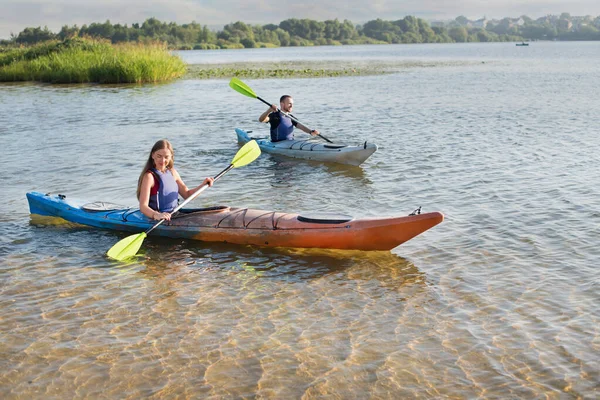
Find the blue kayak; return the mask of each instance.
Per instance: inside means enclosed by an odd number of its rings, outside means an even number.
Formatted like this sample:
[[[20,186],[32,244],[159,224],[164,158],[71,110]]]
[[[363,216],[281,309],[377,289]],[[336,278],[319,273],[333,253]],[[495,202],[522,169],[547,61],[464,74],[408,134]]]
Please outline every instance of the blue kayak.
[[[244,144],[254,139],[259,146],[262,152],[295,158],[325,162],[332,162],[357,166],[361,164],[377,150],[376,144],[365,142],[359,145],[335,144],[325,143],[316,139],[296,140],[287,140],[276,142],[271,142],[270,138],[258,138],[250,137],[251,131],[246,131],[242,129],[235,128],[239,144]]]

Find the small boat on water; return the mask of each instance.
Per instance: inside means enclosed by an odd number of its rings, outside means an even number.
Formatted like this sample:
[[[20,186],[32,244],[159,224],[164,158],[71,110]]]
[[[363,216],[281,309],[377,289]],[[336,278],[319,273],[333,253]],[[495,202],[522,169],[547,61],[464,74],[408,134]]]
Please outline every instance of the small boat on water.
[[[529,46],[529,43],[523,42],[521,43],[516,43],[516,46]]]
[[[357,166],[361,164],[377,150],[377,146],[373,143],[365,142],[359,145],[335,144],[324,143],[313,139],[301,140],[287,140],[276,142],[271,142],[270,138],[254,138],[249,135],[252,131],[246,131],[242,129],[235,128],[239,144],[243,144],[255,139],[262,152],[295,158],[318,161],[339,163]]]
[[[340,249],[349,250],[390,250],[442,222],[445,216],[439,212],[422,213],[416,212],[406,216],[356,219],[350,216],[341,215],[302,215],[292,213],[222,206],[208,208],[194,209],[181,209],[178,215],[160,225],[153,231],[153,235],[175,238],[183,238],[201,241],[275,247]],[[155,225],[156,221],[149,219],[136,208],[129,208],[105,202],[96,202],[90,203],[57,195],[29,192],[27,197],[31,214],[61,218],[67,221],[104,229],[132,232],[141,232]]]

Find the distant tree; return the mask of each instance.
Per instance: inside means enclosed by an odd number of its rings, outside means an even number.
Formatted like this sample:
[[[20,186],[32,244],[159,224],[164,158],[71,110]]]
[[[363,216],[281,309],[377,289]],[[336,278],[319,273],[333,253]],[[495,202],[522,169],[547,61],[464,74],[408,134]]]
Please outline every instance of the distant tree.
[[[33,44],[39,42],[51,40],[56,39],[56,35],[53,33],[45,26],[43,29],[41,27],[33,28],[29,27],[24,29],[15,39],[15,43],[26,44]]]
[[[257,47],[256,44],[256,43],[253,39],[247,38],[243,38],[245,39],[241,39],[240,42],[244,47],[245,48],[253,48]]]
[[[589,38],[595,38],[591,40],[597,40],[599,39],[598,34],[600,30],[593,26],[588,25],[580,27],[580,31],[583,36],[587,36]]]
[[[489,24],[486,28],[486,30],[493,32],[499,35],[506,34],[508,33],[510,28],[511,28],[512,22],[510,18],[503,18],[496,24]]]
[[[559,19],[570,20],[571,18],[571,17],[570,13],[564,12],[562,14],[561,12]]]
[[[253,26],[254,31],[255,41],[263,43],[269,43],[277,46],[281,45],[277,32],[274,30],[268,30],[263,27]]]
[[[528,39],[547,40],[551,40],[557,36],[557,32],[555,28],[548,24],[541,25],[537,24],[532,25],[527,25],[521,28],[521,36]]]
[[[359,35],[357,30],[350,20],[344,20],[340,28],[340,35],[339,40],[346,40],[357,39]]]
[[[274,31],[277,35],[280,42],[281,46],[290,46],[291,42],[291,38],[290,33],[280,28],[278,28]]]
[[[189,45],[194,44],[201,30],[200,26],[196,24],[192,24],[194,25],[180,26],[175,25],[170,28],[170,35],[176,38],[177,42],[183,44],[187,44]]]
[[[293,18],[281,22],[278,27],[289,33],[290,37],[296,36],[302,39],[309,39],[312,37],[319,37],[317,33],[322,33],[324,30],[324,23],[317,23],[317,21],[312,21],[308,19],[297,19]],[[298,43],[304,43],[301,39]]]
[[[467,42],[469,36],[466,28],[462,26],[460,27],[454,27],[449,29],[448,34],[451,39],[455,42],[460,43]]]
[[[461,15],[461,16],[455,18],[455,20],[458,24],[462,26],[466,26],[469,22],[469,21],[466,17]]]
[[[557,22],[556,26],[559,33],[564,33],[569,31],[572,25],[570,17],[571,16],[567,13],[562,13],[561,16]]]
[[[600,31],[593,26],[586,25],[580,27],[577,31],[573,31],[561,33],[559,36],[561,40],[600,40]]]
[[[63,40],[75,37],[77,37],[79,34],[80,29],[79,29],[76,24],[71,27],[67,26],[69,25],[63,25],[61,29],[57,36],[60,40]]]
[[[101,24],[99,23],[93,23],[86,27],[85,24],[80,31],[80,35],[86,35],[95,37],[99,37],[109,39],[111,39],[115,32],[114,26],[113,26],[108,19],[106,22]]]
[[[395,21],[376,19],[357,26],[347,19],[342,22],[337,19],[323,21],[291,18],[277,24],[250,25],[240,21],[226,25],[221,31],[213,31],[195,21],[180,25],[174,22],[164,23],[155,18],[149,18],[141,24],[135,23],[130,26],[117,24],[113,26],[108,19],[103,23],[92,23],[81,27],[64,25],[57,35],[46,28],[27,28],[17,35],[11,34],[11,41],[2,41],[2,45],[31,44],[54,39],[66,39],[86,35],[107,38],[114,43],[132,41],[147,43],[158,40],[166,42],[171,48],[225,48],[327,45],[381,43],[431,43],[521,40],[525,38],[534,39],[585,40],[600,40],[600,16],[571,17],[570,13],[563,13],[559,16],[548,16],[533,20],[524,14],[520,18],[525,23],[517,25],[514,18],[504,18],[499,21],[489,21],[484,29],[473,27],[465,16],[460,16],[442,26],[431,27],[427,21],[410,15]]]
[[[341,25],[337,19],[334,20],[328,20],[324,22],[325,26],[324,31],[324,37],[327,39],[333,39],[338,40],[340,37]]]
[[[421,37],[418,33],[412,32],[404,32],[400,37],[400,42],[403,43],[419,43],[423,42]]]
[[[419,24],[418,19],[413,16],[406,16],[404,19],[393,22],[393,24],[399,26],[401,30],[401,31],[405,33],[410,32],[417,34],[419,33]]]
[[[399,42],[398,33],[402,32],[401,31],[400,27],[392,22],[378,19],[367,22],[363,26],[362,33],[366,36],[372,38],[382,41],[390,43]]]
[[[199,33],[198,32],[197,42],[202,43],[214,43],[217,41],[217,37],[216,33],[208,29],[209,28],[205,25]]]
[[[125,25],[123,26],[119,24],[118,24],[114,26],[114,33],[112,37],[112,42],[114,43],[123,42],[127,42],[131,40],[129,28]]]
[[[325,27],[325,23],[320,21],[310,20],[308,20],[309,30],[309,34],[306,38],[310,40],[317,40],[324,37]]]
[[[432,28],[431,27],[428,22],[422,19],[418,19],[417,21],[420,35],[422,39],[422,42],[427,43],[432,43],[437,41],[436,39],[436,35]]]
[[[480,29],[475,32],[477,39],[478,42],[488,42],[493,41],[493,34],[491,34],[485,30],[484,29]]]
[[[251,26],[239,21],[232,24],[225,25],[222,31],[217,34],[218,38],[230,41],[235,43],[239,43],[243,39],[249,39],[254,40],[254,32]]]
[[[157,38],[164,34],[166,34],[168,30],[167,24],[161,22],[155,18],[150,18],[145,21],[140,28],[144,36],[147,36],[153,38]]]
[[[525,15],[522,15],[521,18],[525,23],[525,24],[529,25],[527,24],[531,24],[535,21],[529,17]]]
[[[446,43],[455,41],[450,37],[450,36],[447,28],[443,27],[432,27],[432,29],[435,34],[435,36],[436,42],[441,43]]]

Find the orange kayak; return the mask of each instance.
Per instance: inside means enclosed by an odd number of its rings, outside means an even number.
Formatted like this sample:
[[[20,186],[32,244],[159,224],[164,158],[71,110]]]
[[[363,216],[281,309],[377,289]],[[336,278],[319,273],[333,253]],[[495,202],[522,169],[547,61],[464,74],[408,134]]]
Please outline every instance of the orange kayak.
[[[359,250],[390,250],[442,222],[444,218],[442,213],[434,212],[405,216],[357,219],[346,216],[303,216],[298,214],[245,208],[236,208],[225,206],[219,206],[203,209],[182,209],[178,216],[160,226],[153,231],[153,235],[204,241],[262,246]],[[69,221],[99,228],[133,232],[141,232],[153,226],[157,222],[147,218],[136,208],[128,208],[100,202],[88,203],[69,199],[61,195],[52,195],[33,192],[27,194],[31,214],[59,217]]]

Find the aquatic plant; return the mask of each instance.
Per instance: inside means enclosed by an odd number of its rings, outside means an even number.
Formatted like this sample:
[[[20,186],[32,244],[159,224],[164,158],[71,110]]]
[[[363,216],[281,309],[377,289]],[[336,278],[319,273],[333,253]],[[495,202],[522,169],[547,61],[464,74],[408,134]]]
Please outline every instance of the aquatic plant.
[[[294,67],[265,63],[265,65],[254,65],[250,66],[234,65],[206,65],[194,64],[188,66],[187,78],[196,79],[215,79],[236,77],[241,78],[252,78],[256,79],[265,78],[308,78],[331,77],[370,75],[385,73],[386,72],[376,69],[361,69],[352,67],[340,68],[320,68],[319,65],[300,65]]]

